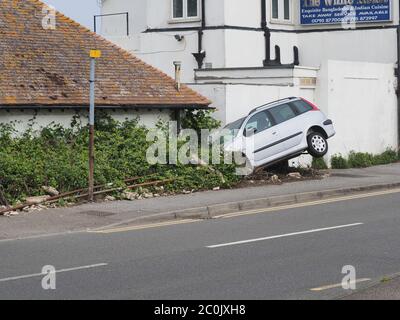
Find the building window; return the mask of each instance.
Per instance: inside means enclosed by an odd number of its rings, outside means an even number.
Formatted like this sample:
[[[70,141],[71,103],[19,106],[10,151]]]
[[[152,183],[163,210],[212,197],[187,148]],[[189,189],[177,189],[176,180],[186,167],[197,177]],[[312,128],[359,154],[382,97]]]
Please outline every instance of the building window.
[[[274,19],[278,19],[279,17],[279,10],[278,6],[279,6],[278,0],[272,0],[272,18]]]
[[[290,0],[284,0],[284,20],[289,20],[291,19],[290,14]]]
[[[175,20],[191,20],[198,19],[200,10],[199,5],[200,7],[200,1],[198,0],[172,0],[172,19]]]
[[[281,22],[290,23],[292,19],[291,0],[271,0],[271,20],[274,22]]]

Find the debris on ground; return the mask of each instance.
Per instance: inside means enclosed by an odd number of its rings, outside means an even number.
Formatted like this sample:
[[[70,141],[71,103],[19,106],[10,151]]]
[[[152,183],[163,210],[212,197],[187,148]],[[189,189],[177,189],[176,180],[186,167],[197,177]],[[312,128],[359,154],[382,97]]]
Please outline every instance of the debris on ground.
[[[57,189],[52,187],[46,186],[42,186],[42,190],[46,193],[51,196],[58,196],[60,193]]]
[[[110,201],[114,201],[117,199],[113,196],[106,196],[104,200],[104,201],[108,202]]]
[[[126,191],[122,193],[122,199],[132,201],[137,199],[139,195],[139,194],[135,192],[130,192]]]
[[[40,196],[30,197],[26,198],[25,203],[27,205],[34,205],[42,203],[49,199],[51,197],[48,195],[44,195],[46,196]]]
[[[271,185],[271,184],[276,185],[298,181],[323,179],[330,176],[329,172],[322,170],[316,170],[312,168],[298,168],[287,166],[285,162],[285,164],[279,164],[272,167],[257,170],[252,174],[244,178],[235,188],[242,188],[254,186]]]
[[[277,175],[273,175],[270,179],[270,181],[274,184],[281,184],[282,182],[279,178],[279,176]],[[254,185],[254,182],[253,183]]]
[[[293,173],[289,173],[287,176],[290,178],[298,179],[302,179],[302,177],[301,173],[297,172],[291,172]]]

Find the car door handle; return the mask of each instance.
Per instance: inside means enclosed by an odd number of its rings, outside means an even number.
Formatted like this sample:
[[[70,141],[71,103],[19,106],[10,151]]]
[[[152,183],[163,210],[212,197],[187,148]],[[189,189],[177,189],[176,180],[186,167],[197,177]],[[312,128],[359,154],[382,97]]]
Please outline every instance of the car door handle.
[[[271,133],[274,135],[275,135],[278,133],[276,132]]]

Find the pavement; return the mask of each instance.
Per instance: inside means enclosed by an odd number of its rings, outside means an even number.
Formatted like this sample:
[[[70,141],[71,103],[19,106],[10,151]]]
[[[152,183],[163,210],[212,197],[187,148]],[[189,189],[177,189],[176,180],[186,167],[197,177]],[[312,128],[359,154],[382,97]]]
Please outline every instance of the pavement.
[[[341,299],[344,300],[400,300],[400,277],[398,276],[391,279],[383,278],[376,284],[364,289],[354,293],[345,296]]]
[[[76,232],[113,226],[121,226],[135,223],[139,224],[169,220],[179,218],[189,219],[194,218],[211,218],[223,214],[249,209],[253,209],[282,204],[316,200],[325,196],[344,195],[337,191],[350,190],[348,194],[357,191],[366,192],[372,186],[371,190],[378,189],[392,188],[400,184],[400,163],[394,164],[363,169],[331,170],[330,177],[319,180],[298,181],[281,185],[270,185],[240,189],[200,192],[187,195],[181,195],[140,200],[136,201],[121,201],[86,204],[69,208],[51,209],[33,213],[22,213],[18,216],[8,217],[0,217],[0,239],[10,239],[32,237],[47,234],[54,234]]]
[[[160,299],[164,300],[197,299],[203,300],[216,299],[228,300],[245,299],[337,299],[351,293],[357,294],[388,275],[400,273],[400,228],[400,189],[391,189],[364,195],[355,195],[320,201],[309,204],[298,203],[286,208],[272,208],[239,212],[234,216],[228,216],[207,220],[185,220],[153,225],[106,229],[99,231],[42,236],[23,240],[0,240],[1,259],[0,272],[0,299]],[[342,273],[344,265],[354,267],[357,291],[343,290],[341,283],[346,274]],[[41,273],[43,266],[55,267],[56,277],[51,282]],[[43,290],[43,283],[56,285],[54,290]],[[398,295],[397,283],[389,289]]]

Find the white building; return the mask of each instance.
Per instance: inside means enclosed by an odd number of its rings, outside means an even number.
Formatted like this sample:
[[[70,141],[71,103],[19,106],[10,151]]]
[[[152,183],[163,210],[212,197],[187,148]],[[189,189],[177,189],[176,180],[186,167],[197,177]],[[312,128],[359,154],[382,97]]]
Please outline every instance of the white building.
[[[330,155],[337,153],[347,154],[351,150],[375,153],[398,148],[398,124],[397,81],[395,73],[398,53],[399,2],[389,0],[353,1],[353,7],[343,7],[349,1],[337,0],[165,0],[102,0],[102,17],[98,17],[97,32],[173,76],[173,61],[180,60],[183,64],[183,81],[212,100],[218,111],[217,116],[225,122],[230,122],[246,114],[253,108],[266,102],[288,96],[302,96],[314,102],[334,120],[338,134],[331,142]]]

